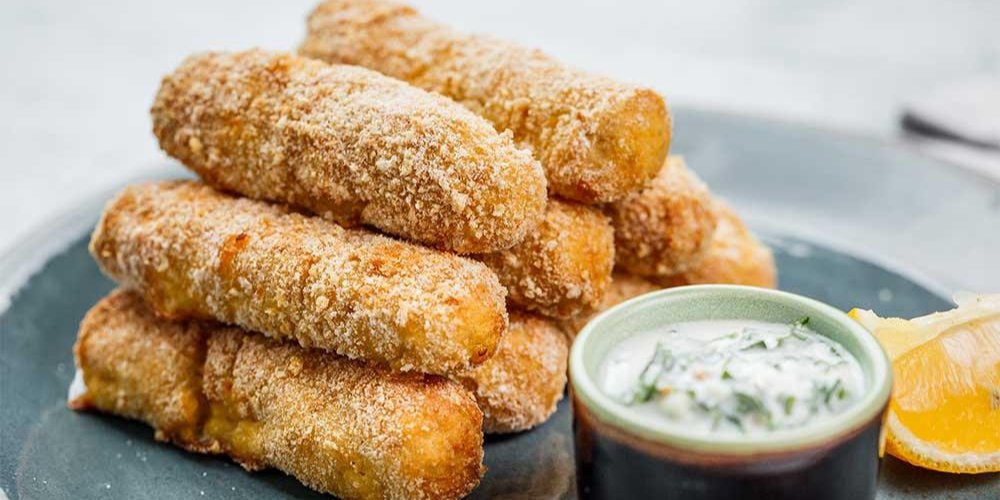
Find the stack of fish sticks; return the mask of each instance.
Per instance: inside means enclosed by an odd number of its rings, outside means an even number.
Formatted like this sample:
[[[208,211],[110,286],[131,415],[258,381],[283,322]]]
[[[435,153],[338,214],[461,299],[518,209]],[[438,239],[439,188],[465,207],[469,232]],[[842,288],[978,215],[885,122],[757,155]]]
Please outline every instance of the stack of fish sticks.
[[[249,470],[274,466],[316,489],[345,498],[458,498],[472,491],[483,476],[484,433],[526,432],[549,418],[564,393],[569,340],[593,313],[640,293],[681,284],[721,282],[774,286],[773,258],[725,203],[715,198],[679,157],[668,157],[671,124],[665,101],[654,91],[570,68],[538,52],[483,36],[463,34],[423,17],[408,6],[385,0],[333,0],[321,4],[309,18],[307,38],[296,54],[256,50],[192,55],[163,80],[151,110],[154,132],[163,150],[197,174],[200,181],[167,181],[130,185],[109,202],[91,240],[91,252],[103,271],[121,286],[93,307],[81,324],[76,350],[79,379],[69,405],[139,419],[155,427],[156,437],[195,452],[228,454]]]

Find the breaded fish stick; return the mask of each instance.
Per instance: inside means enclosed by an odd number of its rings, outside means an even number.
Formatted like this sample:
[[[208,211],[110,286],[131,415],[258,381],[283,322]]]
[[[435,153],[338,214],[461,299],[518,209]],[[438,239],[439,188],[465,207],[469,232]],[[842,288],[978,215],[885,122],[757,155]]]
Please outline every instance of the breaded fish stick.
[[[711,196],[707,187],[686,165],[682,157],[671,156],[657,176],[648,187],[608,206],[607,211],[614,225],[616,262],[619,268],[638,276],[667,276],[679,273],[696,263],[707,251],[717,224],[717,217],[713,210]]]
[[[602,312],[629,299],[664,288],[646,279],[622,272],[616,271],[606,293],[597,308],[592,312],[584,314],[559,322],[559,327],[570,339],[574,338],[577,334],[589,321]]]
[[[660,284],[667,287],[694,284],[724,283],[773,288],[777,285],[776,270],[773,255],[770,249],[755,238],[737,214],[723,201],[717,199],[714,203],[719,222],[710,246],[705,256],[691,267],[679,274],[655,279]]]
[[[276,205],[228,196],[193,181],[166,181],[130,186],[109,203],[91,239],[91,252],[104,272],[124,286],[139,291],[157,312],[171,318],[205,318],[233,324],[280,339],[293,339],[307,347],[316,347],[406,370],[441,374],[466,369],[490,357],[506,327],[505,293],[494,273],[481,263],[360,230],[347,230],[319,218],[303,216]]]
[[[484,36],[462,34],[424,17],[409,6],[390,0],[329,0],[319,5],[309,18],[307,35],[299,53],[330,62],[361,65],[447,96],[492,122],[497,130],[512,130],[516,141],[531,148],[546,170],[550,192],[568,199],[589,204],[614,201],[642,187],[660,170],[669,148],[672,124],[662,96],[650,89],[622,83],[568,67],[540,52]]]
[[[558,327],[551,321],[528,314],[511,311],[510,316],[510,327],[500,343],[497,353],[481,365],[468,372],[454,377],[472,391],[484,416],[484,431],[488,433],[508,433],[524,431],[542,423],[554,413],[565,389],[568,352],[568,341]]]
[[[173,73],[164,78],[151,110],[155,133],[163,149],[200,175],[208,184],[254,198],[296,205],[344,225],[367,224],[402,238],[461,253],[483,253],[507,248],[519,241],[540,220],[546,201],[546,184],[541,167],[528,151],[516,147],[509,134],[498,134],[489,123],[450,100],[362,68],[330,65],[293,55],[255,50],[237,53],[208,53],[190,57]]]
[[[83,383],[68,401],[71,409],[93,409],[143,421],[154,427],[157,440],[170,441],[192,452],[229,455],[250,471],[274,466],[313,488],[346,499],[431,499],[463,497],[477,485],[483,473],[482,414],[467,391],[459,384],[441,377],[414,373],[402,374],[314,350],[309,350],[210,322],[189,321],[176,323],[157,318],[136,293],[117,291],[98,303],[83,320],[75,349],[77,364]]]
[[[501,282],[507,289],[509,302],[524,309],[552,317],[565,318],[593,309],[601,299],[609,281],[614,263],[614,235],[607,218],[596,208],[554,200],[550,200],[544,219],[521,243],[507,250],[475,257],[495,271]]]
[[[596,315],[620,303],[643,294],[670,287],[697,284],[734,284],[774,288],[776,284],[776,272],[772,253],[767,247],[758,241],[728,204],[718,199],[713,199],[713,210],[718,216],[718,225],[707,253],[686,271],[679,274],[657,279],[642,278],[619,270],[614,271],[611,283],[600,304],[594,312],[577,316],[559,323],[560,328],[572,338]]]

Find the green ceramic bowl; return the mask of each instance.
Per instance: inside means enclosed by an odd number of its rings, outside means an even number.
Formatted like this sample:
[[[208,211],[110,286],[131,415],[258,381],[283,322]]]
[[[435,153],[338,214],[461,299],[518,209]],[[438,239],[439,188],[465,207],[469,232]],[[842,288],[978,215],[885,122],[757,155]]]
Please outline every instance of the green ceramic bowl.
[[[746,496],[776,498],[874,498],[879,463],[878,450],[882,420],[891,391],[891,364],[874,337],[841,311],[809,298],[774,290],[730,285],[704,285],[668,289],[632,299],[597,316],[578,334],[570,353],[570,380],[573,396],[579,490],[582,497],[725,498]],[[850,408],[832,418],[799,428],[749,436],[724,437],[688,432],[667,421],[635,412],[601,391],[595,381],[601,361],[615,344],[632,335],[678,322],[719,319],[747,319],[789,324],[804,316],[810,316],[809,328],[841,344],[858,359],[864,374],[865,395]]]

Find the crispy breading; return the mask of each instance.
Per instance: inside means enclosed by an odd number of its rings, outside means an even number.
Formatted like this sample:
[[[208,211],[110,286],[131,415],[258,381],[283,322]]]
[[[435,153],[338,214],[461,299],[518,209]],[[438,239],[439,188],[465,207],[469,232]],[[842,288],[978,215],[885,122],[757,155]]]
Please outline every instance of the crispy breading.
[[[324,63],[289,54],[253,50],[236,53],[208,53],[192,56],[163,80],[151,110],[154,131],[163,149],[200,175],[210,185],[258,199],[281,202],[301,207],[344,225],[366,224],[402,238],[461,253],[481,253],[500,250],[517,243],[541,219],[546,201],[546,183],[541,166],[526,150],[516,147],[509,133],[498,134],[488,122],[448,99],[363,68]]]
[[[450,97],[493,123],[497,130],[511,130],[517,143],[530,147],[545,169],[550,192],[571,200],[590,204],[614,201],[644,186],[659,170],[668,152],[671,134],[670,116],[662,96],[648,88],[622,83],[566,66],[541,52],[485,36],[463,34],[422,16],[410,6],[389,0],[329,0],[319,5],[309,17],[306,39],[299,49],[301,54],[331,62],[364,66]]]
[[[520,243],[509,249],[475,257],[491,267],[507,290],[509,302],[521,308],[555,318],[565,318],[591,310],[599,303],[610,280],[615,258],[614,235],[607,217],[596,208],[550,199],[545,216],[540,224]]]
[[[718,216],[718,226],[706,255],[686,270],[678,274],[654,279],[661,285],[666,287],[695,284],[708,284],[717,283],[745,285],[772,288],[777,287],[777,274],[773,254],[768,247],[756,239],[733,209],[726,203],[717,199],[714,203],[714,209]]]
[[[682,157],[672,155],[648,187],[608,206],[607,211],[614,227],[616,263],[619,268],[638,276],[667,276],[677,274],[696,264],[708,250],[718,223],[708,188],[686,165]]]
[[[463,497],[477,485],[483,473],[482,415],[471,395],[460,384],[437,376],[412,373],[402,374],[315,350],[309,350],[215,323],[198,321],[172,322],[156,317],[137,294],[118,290],[98,303],[82,322],[74,353],[86,389],[68,403],[73,409],[94,409],[141,420],[153,426],[158,440],[170,441],[193,452],[229,454],[250,471],[272,466],[294,476],[312,488],[344,498],[434,499]]]
[[[561,321],[558,324],[563,333],[571,339],[592,319],[597,315],[606,310],[625,301],[643,294],[659,290],[665,287],[656,284],[644,278],[635,276],[624,272],[615,271],[607,291],[595,311]]]
[[[643,278],[617,269],[601,302],[594,312],[577,316],[558,323],[563,332],[572,338],[596,315],[620,303],[643,294],[670,287],[697,284],[734,284],[775,288],[776,284],[776,271],[773,256],[769,248],[757,240],[730,206],[720,199],[712,199],[713,211],[718,215],[718,224],[709,247],[704,256],[682,273],[661,278]]]
[[[510,314],[510,325],[495,355],[481,365],[468,372],[454,377],[472,391],[484,416],[484,431],[488,433],[510,433],[524,431],[543,423],[555,412],[557,403],[563,396],[567,378],[568,342],[564,335],[552,321],[529,314],[513,311]]]
[[[175,318],[207,318],[233,324],[277,338],[293,339],[307,347],[316,347],[406,370],[440,374],[466,369],[487,359],[495,350],[506,324],[505,292],[493,272],[479,262],[384,237],[365,230],[347,230],[324,220],[294,213],[281,206],[229,196],[197,182],[166,181],[130,186],[109,203],[91,239],[91,252],[104,272],[124,286],[139,291],[158,313]]]

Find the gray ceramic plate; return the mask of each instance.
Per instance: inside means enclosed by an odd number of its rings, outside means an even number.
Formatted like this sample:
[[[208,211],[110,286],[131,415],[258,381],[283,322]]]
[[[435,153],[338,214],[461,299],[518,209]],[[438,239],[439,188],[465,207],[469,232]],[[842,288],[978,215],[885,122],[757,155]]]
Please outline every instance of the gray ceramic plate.
[[[921,276],[928,275],[950,287],[1000,285],[995,269],[987,266],[986,256],[1000,254],[1000,214],[997,187],[962,172],[892,147],[812,129],[726,115],[680,110],[674,152],[683,153],[716,191],[731,198],[776,249],[782,288],[813,297],[845,309],[856,306],[875,309],[886,315],[914,316],[949,308],[945,287]],[[153,441],[151,429],[141,424],[103,415],[74,413],[65,408],[65,393],[73,374],[72,347],[78,322],[89,307],[113,286],[100,274],[86,251],[86,236],[109,192],[53,223],[0,260],[0,301],[15,290],[0,317],[0,489],[10,498],[128,498],[132,499],[320,497],[277,471],[249,474],[224,458],[193,455]],[[486,459],[489,471],[474,498],[571,498],[575,496],[570,416],[565,400],[551,421],[532,432],[488,441]],[[997,493],[998,476],[955,476],[926,472],[891,459],[885,462],[880,496],[887,498],[984,498]],[[176,166],[157,175],[183,175]]]

